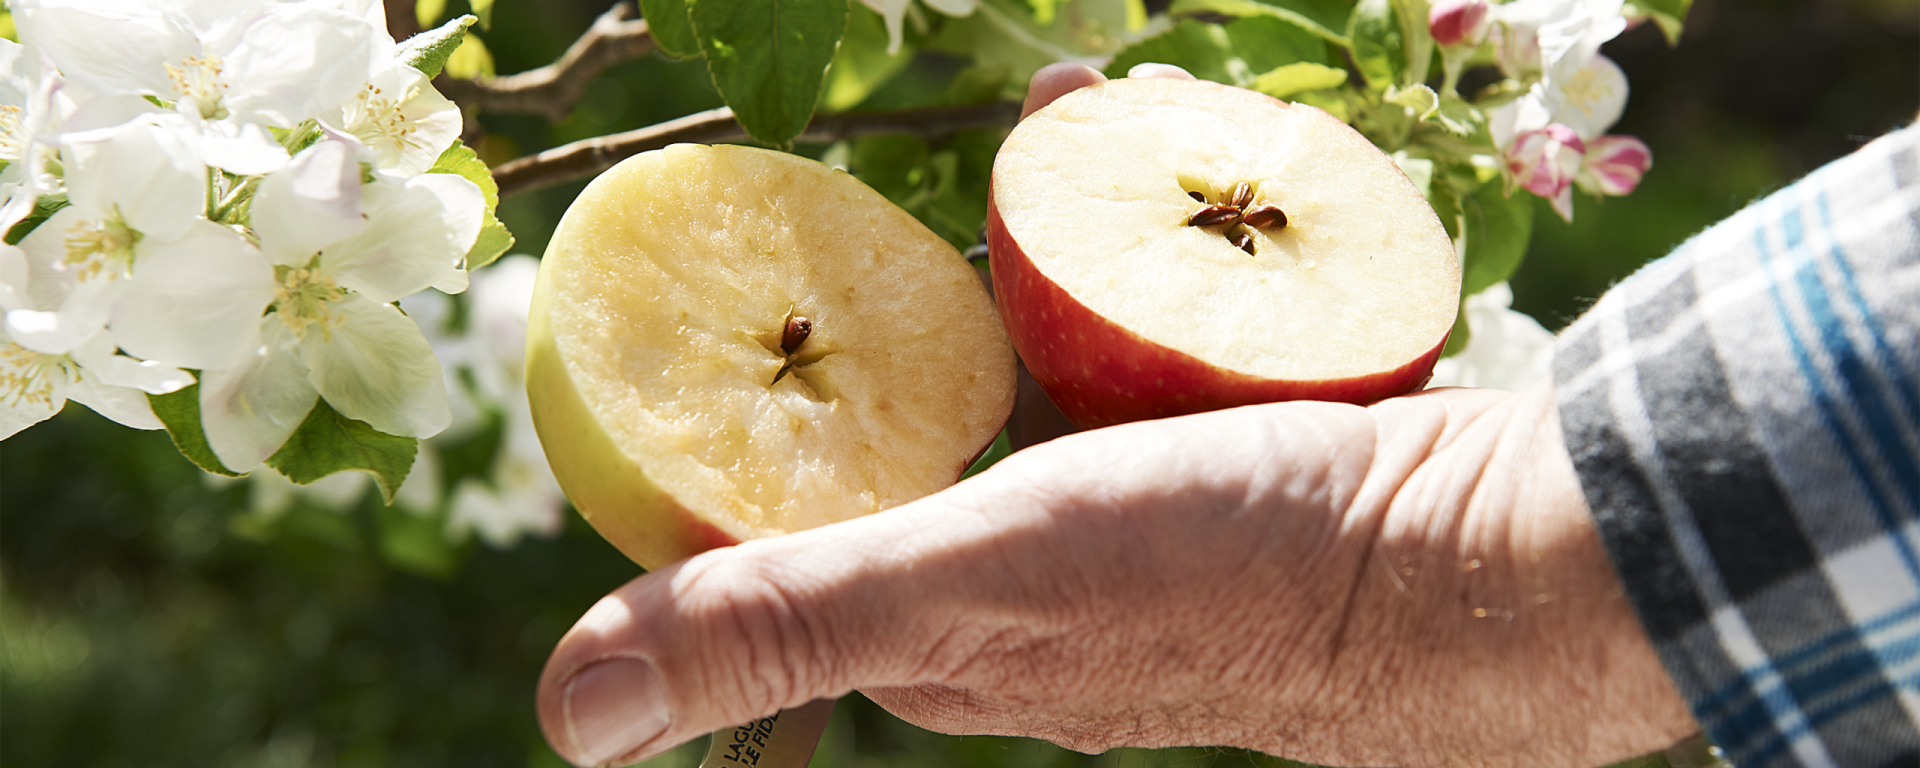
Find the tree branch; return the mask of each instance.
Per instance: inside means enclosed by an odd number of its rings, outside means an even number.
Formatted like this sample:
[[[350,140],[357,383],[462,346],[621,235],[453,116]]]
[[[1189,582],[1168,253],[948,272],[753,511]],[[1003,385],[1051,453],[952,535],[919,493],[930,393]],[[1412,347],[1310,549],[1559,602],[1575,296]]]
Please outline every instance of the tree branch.
[[[647,22],[639,17],[633,2],[622,1],[606,11],[553,64],[510,75],[473,80],[441,77],[435,82],[442,94],[468,109],[483,112],[537,114],[555,122],[565,119],[579,98],[586,83],[605,69],[619,63],[647,55],[655,48]]]
[[[597,174],[632,155],[678,143],[723,143],[747,138],[728,108],[722,107],[640,129],[579,141],[500,164],[492,172],[502,198]],[[1020,104],[1012,102],[993,102],[979,105],[816,116],[795,142],[824,144],[859,136],[882,134],[907,134],[929,139],[940,138],[965,129],[1012,126],[1019,116]]]

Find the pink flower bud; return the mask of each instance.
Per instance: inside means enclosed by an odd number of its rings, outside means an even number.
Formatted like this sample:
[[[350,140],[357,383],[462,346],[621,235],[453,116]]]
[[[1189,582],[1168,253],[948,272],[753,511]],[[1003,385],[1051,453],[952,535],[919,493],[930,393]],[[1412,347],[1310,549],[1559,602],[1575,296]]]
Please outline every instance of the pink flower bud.
[[[1637,137],[1622,135],[1608,135],[1596,139],[1588,145],[1577,181],[1581,189],[1592,193],[1619,196],[1630,195],[1651,165],[1651,150]]]
[[[1572,220],[1572,186],[1582,167],[1586,146],[1573,129],[1563,124],[1553,123],[1543,128],[1519,133],[1506,151],[1506,167],[1516,184],[1549,201],[1566,222]]]
[[[1441,0],[1431,6],[1429,21],[1431,34],[1435,42],[1443,46],[1466,45],[1477,45],[1485,34],[1488,23],[1490,4],[1485,0]]]

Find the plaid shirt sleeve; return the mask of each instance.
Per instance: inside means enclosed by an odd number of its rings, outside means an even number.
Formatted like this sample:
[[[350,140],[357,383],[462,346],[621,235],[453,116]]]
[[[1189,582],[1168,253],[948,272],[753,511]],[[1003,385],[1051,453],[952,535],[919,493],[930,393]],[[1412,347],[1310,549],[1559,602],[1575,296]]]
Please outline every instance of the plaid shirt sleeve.
[[[1705,730],[1736,767],[1920,765],[1920,404],[1920,126],[1889,135],[1745,209],[1619,284],[1560,337],[1553,371],[1566,440],[1605,545],[1663,663]]]

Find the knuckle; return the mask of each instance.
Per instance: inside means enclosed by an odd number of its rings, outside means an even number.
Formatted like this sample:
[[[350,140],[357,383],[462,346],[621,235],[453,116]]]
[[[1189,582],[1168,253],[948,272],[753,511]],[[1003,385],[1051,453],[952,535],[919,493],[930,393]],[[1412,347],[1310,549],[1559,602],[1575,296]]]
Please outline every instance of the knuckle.
[[[777,567],[748,558],[730,557],[703,563],[686,576],[679,598],[693,620],[693,634],[708,680],[708,690],[730,691],[745,705],[756,710],[789,707],[816,696],[827,678],[827,622],[817,621],[791,575]]]

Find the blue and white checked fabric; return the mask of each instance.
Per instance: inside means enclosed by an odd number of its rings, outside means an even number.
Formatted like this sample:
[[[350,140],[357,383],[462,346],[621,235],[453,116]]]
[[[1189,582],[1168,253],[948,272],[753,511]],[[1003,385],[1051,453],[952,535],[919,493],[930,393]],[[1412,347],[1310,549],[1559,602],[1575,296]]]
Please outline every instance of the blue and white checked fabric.
[[[1920,765],[1920,126],[1893,133],[1754,204],[1621,283],[1561,335],[1553,372],[1566,439],[1605,545],[1667,669],[1708,734],[1736,767]]]

